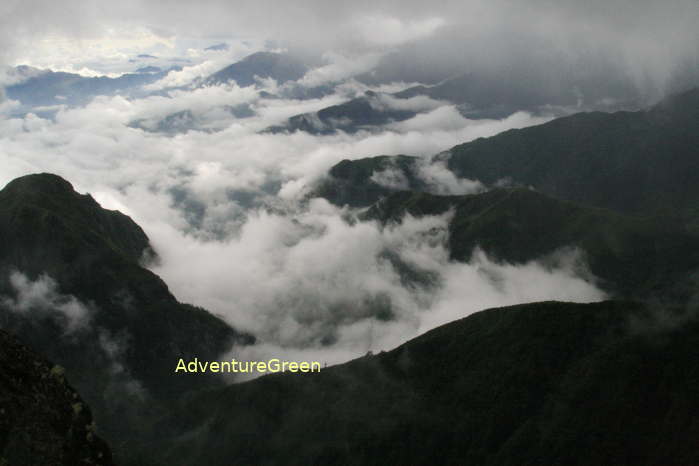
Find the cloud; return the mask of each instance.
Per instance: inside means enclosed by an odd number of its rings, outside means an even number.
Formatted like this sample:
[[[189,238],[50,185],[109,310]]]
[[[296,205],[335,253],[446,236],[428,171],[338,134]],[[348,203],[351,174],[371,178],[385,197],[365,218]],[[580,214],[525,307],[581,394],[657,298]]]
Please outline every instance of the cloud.
[[[247,42],[235,41],[233,45],[223,49],[204,50],[198,49],[188,49],[186,55],[197,62],[191,65],[186,65],[178,70],[172,70],[162,79],[143,88],[148,91],[157,91],[169,88],[185,86],[195,83],[196,80],[206,77],[258,50],[251,44]]]
[[[30,172],[54,172],[70,180],[79,191],[89,191],[105,208],[116,208],[133,217],[144,228],[162,259],[153,270],[164,278],[178,299],[202,306],[224,317],[234,327],[252,331],[262,343],[244,351],[315,355],[337,363],[370,350],[387,349],[440,322],[481,309],[531,299],[596,300],[600,296],[593,286],[564,265],[554,269],[537,263],[514,266],[498,264],[478,255],[470,264],[450,263],[446,246],[448,217],[408,218],[400,225],[384,228],[376,224],[346,222],[351,213],[332,206],[322,200],[300,203],[308,188],[338,161],[382,154],[410,154],[425,157],[418,172],[437,193],[466,193],[481,189],[475,181],[459,179],[428,157],[456,144],[509,129],[544,122],[548,118],[519,113],[502,120],[466,120],[453,108],[420,97],[403,103],[389,98],[383,102],[426,111],[412,119],[374,132],[317,136],[304,133],[270,134],[261,131],[296,114],[314,111],[344,101],[355,88],[344,88],[322,98],[302,100],[268,97],[257,89],[230,86],[175,90],[141,98],[99,96],[82,108],[60,108],[51,120],[33,114],[0,120],[0,184]],[[186,131],[170,133],[157,130],[161,121],[178,112],[190,112],[196,124]],[[252,115],[241,119],[222,108],[249,105]],[[101,350],[119,355],[107,339]],[[527,280],[537,280],[537,290],[526,291]],[[473,296],[457,295],[462,284]]]
[[[370,100],[370,104],[377,110],[381,111],[392,110],[401,110],[417,112],[424,112],[434,110],[446,104],[448,102],[439,101],[420,95],[408,98],[397,98],[391,95],[382,93],[376,95],[376,98]]]
[[[18,314],[25,315],[37,315],[46,316],[56,319],[63,327],[66,335],[70,335],[85,328],[89,322],[91,313],[90,309],[73,296],[59,293],[57,283],[47,275],[42,275],[35,281],[30,280],[27,276],[16,271],[10,274],[9,283],[17,297],[2,297],[2,304]]]
[[[23,56],[38,64],[41,57],[55,56],[43,63],[114,62],[107,71],[137,48],[162,51],[198,49],[222,41],[229,43],[251,41],[261,45],[268,38],[297,51],[319,55],[328,52],[352,56],[398,50],[405,70],[422,68],[441,69],[443,74],[455,71],[487,71],[490,76],[510,76],[549,87],[570,86],[570,74],[590,85],[596,82],[608,83],[619,79],[648,93],[665,91],[682,73],[696,77],[699,11],[694,0],[673,0],[668,4],[649,0],[529,1],[448,0],[435,4],[413,0],[383,0],[346,2],[322,0],[301,0],[291,3],[268,0],[229,2],[221,0],[209,0],[205,2],[126,0],[97,7],[90,1],[8,0],[0,8],[0,62],[13,63]]]
[[[162,261],[154,271],[162,276],[180,299],[199,303],[235,325],[256,334],[260,346],[231,350],[240,358],[272,354],[290,356],[302,354],[309,358],[337,362],[360,355],[369,350],[386,350],[435,326],[485,308],[539,300],[596,301],[605,297],[594,284],[582,278],[574,264],[580,263],[575,252],[564,253],[573,259],[558,262],[555,267],[537,262],[518,265],[496,263],[481,252],[476,252],[472,261],[466,264],[451,262],[446,245],[449,216],[414,218],[408,216],[401,224],[384,228],[374,223],[346,223],[340,211],[323,200],[314,200],[306,210],[282,214],[259,211],[250,215],[237,236],[223,241],[203,241],[164,225],[149,230]]]
[[[106,386],[104,395],[107,400],[113,399],[118,400],[123,398],[126,393],[132,400],[145,401],[147,393],[141,382],[133,377],[124,362],[124,358],[129,346],[129,337],[124,333],[114,335],[104,329],[100,328],[97,333],[98,337],[98,345],[101,351],[106,355],[109,362],[108,370],[111,378],[110,384]]]
[[[381,186],[395,190],[408,190],[410,187],[410,183],[404,172],[395,167],[388,167],[380,171],[375,171],[369,179]]]
[[[298,81],[300,85],[308,87],[314,87],[329,83],[339,82],[346,79],[371,70],[378,64],[381,58],[381,54],[377,53],[372,53],[352,57],[332,52],[326,52],[323,57],[328,63],[312,69]]]
[[[423,180],[428,187],[430,193],[440,195],[459,195],[474,194],[485,190],[484,185],[477,180],[456,177],[452,171],[447,168],[446,162],[443,158],[439,159],[436,156],[432,158],[425,158],[419,161],[417,168],[417,176]]]
[[[124,356],[128,349],[129,336],[125,331],[115,334],[94,323],[94,316],[100,311],[94,305],[82,303],[76,296],[61,293],[57,282],[46,274],[42,274],[34,281],[21,272],[13,271],[9,275],[10,290],[14,296],[0,296],[0,305],[11,313],[32,324],[36,323],[40,319],[47,318],[58,324],[64,336],[70,338],[68,345],[80,345],[92,354],[94,358],[105,356],[105,367],[109,376],[108,383],[104,387],[104,398],[108,400],[120,399],[125,393],[142,401],[147,394],[141,383],[132,377],[124,362]],[[68,364],[76,364],[78,361],[68,361]]]
[[[605,294],[598,289],[595,284],[582,278],[589,275],[579,250],[561,250],[555,253],[557,266],[550,267],[546,258],[519,265],[495,262],[479,249],[475,251],[471,260],[467,265],[450,263],[445,266],[445,285],[439,294],[431,313],[427,313],[419,328],[420,333],[449,322],[478,310],[521,303],[553,300],[575,302],[593,302],[605,299]]]

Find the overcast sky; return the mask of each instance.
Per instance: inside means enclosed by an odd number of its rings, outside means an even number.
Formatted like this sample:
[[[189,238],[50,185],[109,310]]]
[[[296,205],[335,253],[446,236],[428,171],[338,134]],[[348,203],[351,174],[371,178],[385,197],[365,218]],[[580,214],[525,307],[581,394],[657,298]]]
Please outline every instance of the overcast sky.
[[[699,3],[695,0],[672,0],[665,2],[646,0],[561,0],[472,0],[427,2],[411,0],[360,0],[356,1],[300,0],[292,2],[267,0],[245,1],[210,0],[199,2],[171,0],[122,0],[118,2],[97,2],[85,0],[4,0],[0,6],[0,50],[6,63],[66,63],[65,57],[111,57],[138,50],[157,50],[164,54],[182,53],[188,48],[224,40],[230,43],[246,39],[251,48],[259,47],[269,39],[287,47],[319,53],[331,50],[345,54],[382,53],[405,44],[421,43],[420,56],[445,65],[462,60],[476,67],[520,60],[541,63],[553,59],[585,64],[588,68],[597,60],[613,61],[630,73],[662,83],[679,64],[696,64],[699,39]],[[249,51],[242,47],[239,54]]]

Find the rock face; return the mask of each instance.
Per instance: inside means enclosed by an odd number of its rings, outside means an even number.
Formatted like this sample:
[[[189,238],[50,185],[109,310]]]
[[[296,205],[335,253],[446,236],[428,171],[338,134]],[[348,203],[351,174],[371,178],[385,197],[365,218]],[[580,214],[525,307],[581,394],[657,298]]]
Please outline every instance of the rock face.
[[[182,381],[162,382],[170,377],[172,361],[186,354],[215,357],[225,350],[240,335],[218,318],[201,309],[178,302],[161,279],[141,265],[141,258],[151,253],[147,236],[133,220],[120,212],[103,209],[89,194],[78,194],[66,180],[51,174],[37,174],[22,177],[10,182],[0,193],[0,294],[11,297],[16,291],[7,278],[15,271],[21,272],[30,281],[40,280],[44,276],[51,277],[62,295],[73,296],[91,310],[89,314],[90,328],[101,328],[113,335],[123,335],[131,349],[124,354],[124,364],[147,389],[159,397],[173,395],[186,389]],[[51,344],[68,342],[58,334],[51,338],[39,330],[26,329],[27,319],[16,319],[16,315],[9,315],[12,330],[39,351],[70,369],[69,362],[54,358],[53,353],[65,354],[65,349],[51,348]]]
[[[50,363],[19,342],[6,332],[0,330],[0,465],[22,465],[43,466],[64,465],[68,466],[83,465],[113,465],[111,451],[105,442],[95,434],[90,409],[74,389],[66,382],[63,368]]]
[[[649,298],[680,302],[685,302],[694,295],[699,274],[699,237],[676,223],[638,217],[558,199],[530,189],[520,188],[498,188],[478,194],[459,196],[440,196],[419,192],[404,191],[389,194],[360,215],[363,220],[377,220],[384,223],[399,221],[407,214],[417,217],[443,214],[450,211],[448,247],[453,260],[470,261],[474,249],[478,247],[494,259],[516,264],[537,260],[574,248],[580,252],[588,268],[603,289],[614,296],[637,300]]]

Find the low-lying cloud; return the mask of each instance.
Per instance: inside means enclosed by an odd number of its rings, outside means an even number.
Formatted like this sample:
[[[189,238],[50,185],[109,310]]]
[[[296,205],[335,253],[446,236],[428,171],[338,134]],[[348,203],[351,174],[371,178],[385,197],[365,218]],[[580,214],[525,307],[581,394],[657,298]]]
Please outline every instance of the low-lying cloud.
[[[66,335],[70,335],[86,327],[89,323],[91,312],[90,308],[82,303],[75,296],[59,294],[57,283],[47,275],[41,275],[37,280],[33,281],[20,272],[14,271],[9,275],[9,282],[16,295],[15,297],[2,297],[2,304],[12,311],[24,316],[39,317],[43,316],[55,319],[63,328]]]
[[[294,115],[314,111],[346,100],[356,89],[351,84],[321,98],[301,100],[269,96],[260,91],[275,91],[277,84],[269,81],[245,89],[232,85],[170,90],[144,98],[98,97],[82,108],[60,107],[51,119],[31,114],[0,119],[0,184],[30,172],[52,172],[67,178],[81,192],[89,191],[105,208],[118,209],[133,217],[145,230],[161,258],[155,270],[180,300],[203,306],[226,319],[234,327],[254,333],[260,343],[247,349],[233,348],[243,353],[309,354],[332,364],[374,350],[388,349],[432,327],[483,308],[543,299],[586,301],[601,299],[603,294],[568,266],[551,267],[535,262],[516,266],[496,263],[478,253],[469,264],[450,263],[446,246],[448,216],[405,219],[403,223],[391,227],[347,221],[354,214],[317,199],[304,203],[309,187],[326,175],[328,169],[341,160],[385,154],[408,154],[422,156],[417,173],[435,194],[467,194],[484,189],[477,180],[458,179],[431,156],[460,143],[506,130],[544,122],[551,118],[520,112],[501,120],[468,120],[453,107],[420,97],[402,102],[388,98],[386,105],[404,105],[423,112],[413,118],[372,132],[342,133],[318,136],[305,133],[271,134],[263,131]],[[196,122],[174,132],[162,131],[161,122],[178,113]],[[250,113],[241,118],[228,110],[245,105]],[[117,355],[107,340],[102,350]]]
[[[478,250],[469,263],[450,262],[446,244],[449,214],[436,217],[413,218],[408,215],[400,225],[382,227],[374,223],[346,223],[340,210],[317,198],[305,211],[287,215],[258,212],[250,216],[237,237],[223,241],[202,241],[165,226],[149,230],[161,256],[161,263],[156,269],[180,299],[198,302],[231,323],[257,335],[258,344],[250,348],[234,348],[236,356],[301,355],[334,363],[371,351],[391,349],[404,341],[436,326],[486,308],[540,300],[595,301],[605,298],[594,284],[582,278],[576,264],[581,263],[576,251],[563,252],[555,267],[536,261],[520,265],[497,263]]]
[[[9,312],[19,319],[19,329],[25,324],[39,325],[44,318],[52,321],[62,332],[62,336],[67,338],[65,346],[78,345],[93,353],[93,358],[104,357],[110,379],[105,386],[105,399],[109,399],[115,394],[118,398],[120,393],[127,393],[132,396],[142,400],[146,393],[141,383],[132,377],[124,362],[124,357],[129,345],[127,332],[115,334],[95,323],[95,316],[100,310],[93,305],[85,303],[72,295],[61,293],[58,283],[47,274],[42,274],[34,280],[19,271],[12,271],[8,278],[10,295],[0,295],[0,320],[3,312]]]

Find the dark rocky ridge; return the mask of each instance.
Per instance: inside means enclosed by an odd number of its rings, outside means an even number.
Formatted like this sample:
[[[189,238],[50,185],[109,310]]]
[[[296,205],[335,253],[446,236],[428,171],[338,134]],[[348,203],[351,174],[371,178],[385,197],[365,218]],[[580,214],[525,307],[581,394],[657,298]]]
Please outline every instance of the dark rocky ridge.
[[[99,465],[108,466],[113,464],[109,447],[95,432],[90,409],[70,385],[66,382],[62,367],[51,364],[4,331],[0,331],[0,464],[11,465],[54,466]]]
[[[220,319],[200,308],[178,302],[161,279],[140,264],[141,257],[150,250],[147,236],[131,219],[121,213],[102,209],[91,196],[76,193],[68,182],[55,175],[39,174],[18,178],[7,185],[0,193],[0,297],[12,300],[17,293],[9,278],[13,272],[21,272],[29,281],[53,279],[61,301],[76,299],[87,311],[80,329],[68,335],[57,302],[39,302],[23,312],[14,311],[12,302],[0,301],[0,318],[4,327],[20,337],[41,354],[65,367],[67,375],[93,408],[98,427],[119,453],[147,427],[148,420],[186,392],[209,386],[222,386],[224,381],[212,375],[195,379],[175,376],[173,370],[180,357],[214,359],[229,349],[234,342],[245,344],[255,340],[250,336],[237,332]]]

